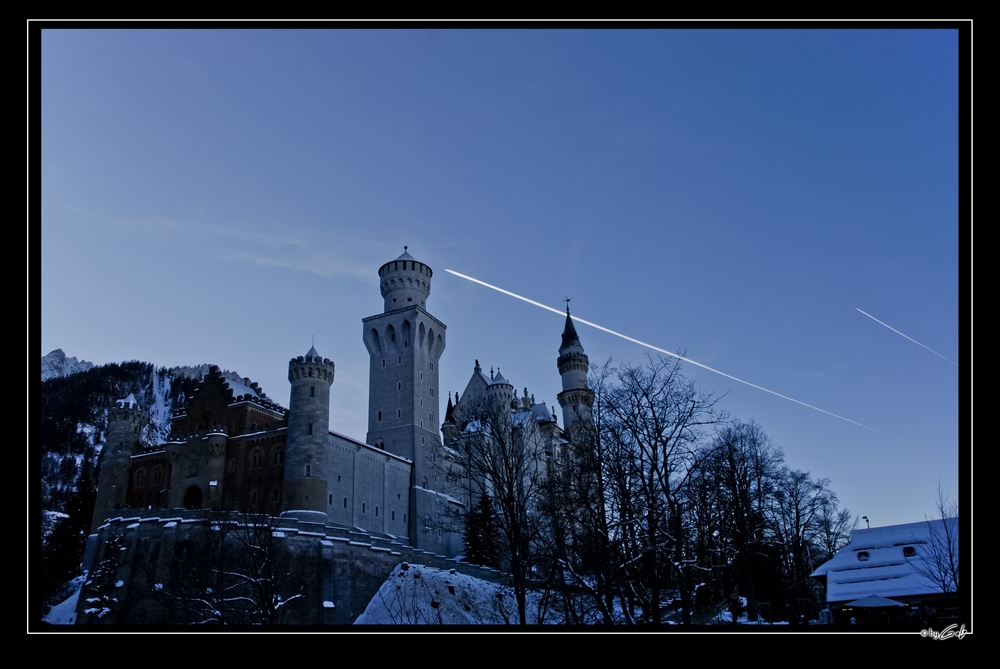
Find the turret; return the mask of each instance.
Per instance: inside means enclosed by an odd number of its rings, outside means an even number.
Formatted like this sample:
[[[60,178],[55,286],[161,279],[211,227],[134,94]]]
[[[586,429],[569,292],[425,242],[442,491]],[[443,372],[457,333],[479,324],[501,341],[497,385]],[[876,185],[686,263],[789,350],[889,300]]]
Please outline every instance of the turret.
[[[384,313],[408,307],[418,306],[426,309],[426,301],[430,292],[431,268],[423,263],[416,260],[407,252],[408,247],[404,246],[404,253],[394,260],[386,263],[380,267],[379,272],[381,293],[384,299]]]
[[[95,531],[114,510],[125,507],[131,466],[131,457],[140,451],[140,439],[143,429],[148,421],[148,414],[139,404],[133,394],[129,394],[127,398],[117,400],[108,413],[108,423],[105,444],[101,454],[101,466],[91,533]]]
[[[594,400],[594,395],[588,384],[589,360],[584,351],[572,320],[567,303],[567,315],[557,363],[562,380],[563,391],[556,397],[563,411],[563,429],[568,435],[579,425],[580,421],[589,421],[591,417],[590,411]]]
[[[334,380],[335,365],[330,359],[321,357],[312,346],[307,354],[290,360],[288,378],[291,385],[287,429],[287,440],[283,507],[287,510],[314,511],[327,514],[327,475],[328,471],[330,388]]]

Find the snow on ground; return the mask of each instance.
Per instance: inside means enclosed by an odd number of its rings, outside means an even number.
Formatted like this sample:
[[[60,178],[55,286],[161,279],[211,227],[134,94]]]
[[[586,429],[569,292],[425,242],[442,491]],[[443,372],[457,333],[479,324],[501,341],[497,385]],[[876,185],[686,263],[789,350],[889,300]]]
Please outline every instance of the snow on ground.
[[[76,623],[76,611],[80,590],[84,581],[85,576],[81,575],[70,582],[72,593],[68,598],[61,603],[52,607],[49,612],[43,619],[45,622],[56,625],[71,625]]]
[[[512,589],[451,570],[446,570],[420,565],[402,563],[396,567],[355,623],[368,625],[417,624],[471,625],[476,624],[514,624],[518,622],[517,608]],[[535,624],[530,611],[534,608],[529,601],[528,623]]]

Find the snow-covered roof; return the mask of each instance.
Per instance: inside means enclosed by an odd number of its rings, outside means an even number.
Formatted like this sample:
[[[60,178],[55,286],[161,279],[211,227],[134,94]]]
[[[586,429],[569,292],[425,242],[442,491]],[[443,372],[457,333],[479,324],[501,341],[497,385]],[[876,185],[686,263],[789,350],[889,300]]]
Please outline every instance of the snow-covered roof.
[[[311,346],[305,357],[307,359],[320,357],[314,346]]]
[[[532,405],[531,410],[535,417],[536,421],[541,422],[552,422],[554,419],[550,411],[544,402]]]
[[[522,427],[527,424],[532,417],[533,417],[533,413],[530,411],[519,411],[514,414],[512,418],[512,422],[515,427]]]
[[[245,381],[238,381],[234,379],[226,377],[224,381],[232,391],[234,397],[238,397],[242,395],[251,395],[260,398],[260,392],[244,382]]]
[[[122,408],[134,408],[138,406],[139,402],[134,396],[131,392],[126,398],[117,400],[116,403]]]
[[[395,260],[416,260],[406,251],[407,247],[404,247],[404,252]]]
[[[853,530],[850,544],[839,551],[836,555],[813,572],[812,577],[827,577],[827,602],[847,602],[873,595],[891,598],[898,598],[941,593],[941,587],[921,574],[924,565],[929,565],[933,542],[943,537],[946,530],[955,537],[954,549],[957,562],[957,517],[885,527]]]
[[[498,384],[505,384],[510,385],[508,381],[503,376],[500,372],[499,367],[495,376],[491,384],[491,385]]]

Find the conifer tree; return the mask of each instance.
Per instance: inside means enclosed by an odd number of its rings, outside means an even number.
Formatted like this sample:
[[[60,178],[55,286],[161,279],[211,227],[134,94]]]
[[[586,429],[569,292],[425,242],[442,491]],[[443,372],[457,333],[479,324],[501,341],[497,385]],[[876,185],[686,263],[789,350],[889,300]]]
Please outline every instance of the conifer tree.
[[[484,492],[480,497],[476,506],[467,513],[465,538],[466,548],[466,561],[470,563],[499,568],[498,552],[499,546],[499,532],[496,516],[488,493]]]

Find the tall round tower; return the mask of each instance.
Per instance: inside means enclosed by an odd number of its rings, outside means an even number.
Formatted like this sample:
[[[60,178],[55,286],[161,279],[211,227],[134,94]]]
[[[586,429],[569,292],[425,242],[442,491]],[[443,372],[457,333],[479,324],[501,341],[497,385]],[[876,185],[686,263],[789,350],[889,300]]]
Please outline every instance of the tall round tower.
[[[585,354],[569,312],[567,304],[567,316],[557,363],[562,380],[563,391],[557,395],[557,399],[563,411],[563,429],[568,435],[582,421],[589,421],[591,417],[591,409],[594,399],[594,395],[588,384],[589,359]]]
[[[312,346],[307,354],[290,360],[288,377],[291,387],[288,416],[286,458],[284,477],[284,509],[313,511],[327,514],[327,478],[329,463],[329,430],[330,388],[334,380],[335,365],[330,359],[321,357]]]
[[[108,413],[108,424],[105,442],[101,455],[101,469],[91,530],[92,534],[116,508],[123,508],[126,503],[131,463],[131,457],[140,451],[140,436],[148,420],[148,414],[139,404],[133,394],[129,394],[127,398],[118,400]]]

